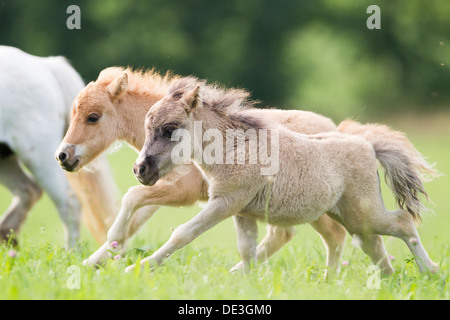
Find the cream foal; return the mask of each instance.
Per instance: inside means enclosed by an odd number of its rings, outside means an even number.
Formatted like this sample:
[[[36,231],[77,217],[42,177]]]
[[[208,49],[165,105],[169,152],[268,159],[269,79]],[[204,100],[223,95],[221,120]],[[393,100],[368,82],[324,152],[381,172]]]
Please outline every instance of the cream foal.
[[[152,185],[177,166],[174,160],[174,149],[180,143],[173,134],[183,132],[183,142],[193,140],[204,151],[210,145],[196,133],[200,121],[202,125],[201,133],[205,134],[209,130],[218,130],[222,135],[215,138],[225,140],[220,144],[225,150],[220,155],[231,153],[237,157],[230,163],[219,157],[212,162],[196,155],[196,148],[188,148],[183,160],[191,159],[202,172],[209,183],[209,199],[203,210],[191,220],[175,229],[168,241],[149,257],[141,260],[141,266],[160,264],[175,251],[185,246],[201,234],[226,218],[233,217],[238,234],[238,247],[243,263],[248,266],[259,258],[256,247],[257,219],[282,228],[315,221],[326,212],[332,213],[353,235],[360,237],[373,234],[394,236],[404,240],[413,255],[421,272],[437,272],[437,265],[431,261],[420,240],[414,223],[419,217],[419,212],[414,209],[421,208],[414,189],[401,187],[419,184],[422,189],[421,179],[408,161],[408,155],[370,142],[358,136],[333,132],[314,135],[300,135],[281,126],[276,127],[266,119],[248,111],[252,109],[252,103],[242,90],[222,89],[191,77],[174,80],[169,89],[169,93],[149,110],[146,117],[146,140],[134,167],[135,174],[142,183]],[[392,177],[395,194],[403,200],[408,210],[387,211],[382,200],[378,175],[376,154],[380,155],[397,174]],[[241,150],[238,143],[225,143],[231,131],[256,132],[260,139],[263,131],[267,139],[267,129],[273,129],[266,144],[258,143],[259,153],[251,153],[249,140]],[[261,161],[252,163],[253,157],[275,152],[268,148],[268,144],[277,146],[279,170],[269,178],[263,174]],[[240,156],[245,160],[242,164],[236,161]],[[136,267],[130,266],[127,271]]]

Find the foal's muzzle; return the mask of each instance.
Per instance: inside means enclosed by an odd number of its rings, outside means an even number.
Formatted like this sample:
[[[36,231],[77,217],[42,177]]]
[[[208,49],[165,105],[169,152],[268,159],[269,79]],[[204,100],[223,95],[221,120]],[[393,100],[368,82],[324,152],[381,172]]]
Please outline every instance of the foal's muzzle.
[[[64,170],[71,172],[76,170],[79,164],[80,160],[80,156],[76,156],[75,151],[75,146],[70,144],[64,144],[59,147],[55,153],[55,156],[56,160]]]
[[[144,158],[146,159],[140,161],[138,158],[133,167],[133,171],[138,181],[144,185],[154,185],[159,178],[159,169],[157,165],[156,159],[152,156],[148,156]]]

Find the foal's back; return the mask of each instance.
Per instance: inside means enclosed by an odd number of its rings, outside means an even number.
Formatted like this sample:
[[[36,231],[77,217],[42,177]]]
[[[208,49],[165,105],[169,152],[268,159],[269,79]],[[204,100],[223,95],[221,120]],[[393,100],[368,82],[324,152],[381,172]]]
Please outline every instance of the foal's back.
[[[331,119],[319,114],[310,111],[298,110],[263,109],[249,108],[250,109],[240,111],[244,115],[256,117],[269,124],[272,123],[281,124],[283,127],[292,131],[304,134],[313,134],[326,132],[337,131],[337,127]]]
[[[365,140],[359,137],[333,132],[310,136],[298,134],[280,128],[279,133],[279,171],[273,179],[266,179],[267,182],[250,204],[246,208],[247,213],[263,220],[267,218],[270,224],[286,226],[310,222],[315,220],[326,211],[333,210],[341,198],[362,189],[373,189],[372,185],[377,185],[377,163],[372,146]],[[266,218],[265,208],[266,200],[269,196],[269,214]]]

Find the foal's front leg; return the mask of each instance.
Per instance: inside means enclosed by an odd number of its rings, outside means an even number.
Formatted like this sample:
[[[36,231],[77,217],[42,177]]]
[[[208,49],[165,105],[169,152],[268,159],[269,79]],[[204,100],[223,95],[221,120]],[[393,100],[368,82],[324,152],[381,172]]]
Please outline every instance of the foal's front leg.
[[[288,242],[292,239],[295,234],[295,231],[293,227],[284,227],[269,225],[268,223],[266,230],[266,234],[256,249],[256,259],[258,263],[264,262]],[[244,261],[241,261],[229,270],[233,272],[245,269]]]
[[[232,272],[242,269],[249,269],[251,265],[256,263],[257,255],[257,249],[256,251],[258,231],[256,219],[254,219],[241,216],[233,216],[234,224],[236,229],[237,235],[237,240],[238,250],[242,259],[240,263],[229,271]]]
[[[151,267],[155,267],[160,264],[174,252],[190,243],[201,234],[214,226],[218,223],[238,212],[240,208],[235,204],[230,206],[230,201],[224,198],[214,198],[208,202],[205,208],[191,220],[186,223],[181,225],[175,229],[167,242],[159,249],[150,256],[141,261],[140,266],[143,267],[147,264]],[[134,269],[136,265],[128,266],[125,271],[128,272]]]
[[[203,198],[204,188],[204,182],[199,171],[192,167],[191,171],[181,176],[174,182],[166,182],[174,177],[169,176],[153,186],[137,186],[130,188],[123,198],[121,207],[116,219],[108,232],[106,242],[83,263],[86,265],[99,265],[111,256],[110,251],[119,252],[124,250],[126,241],[154,214],[160,206],[188,206]],[[115,248],[110,247],[113,241]]]
[[[83,263],[86,265],[101,265],[109,258],[111,258],[111,252],[121,253],[125,248],[126,241],[137,231],[142,224],[150,218],[159,207],[155,205],[149,205],[154,198],[150,195],[154,192],[151,187],[138,186],[130,188],[123,198],[120,210],[113,224],[107,234],[107,239],[105,243],[87,259]],[[134,220],[140,221],[140,225],[133,224]],[[145,193],[147,202],[142,197]],[[132,224],[134,228],[129,228]]]
[[[325,277],[327,277],[329,272],[334,272],[339,270],[339,262],[343,252],[346,235],[347,232],[343,225],[333,219],[327,214],[323,214],[320,218],[310,223],[313,228],[318,232],[325,246],[327,254],[326,259],[326,264]]]

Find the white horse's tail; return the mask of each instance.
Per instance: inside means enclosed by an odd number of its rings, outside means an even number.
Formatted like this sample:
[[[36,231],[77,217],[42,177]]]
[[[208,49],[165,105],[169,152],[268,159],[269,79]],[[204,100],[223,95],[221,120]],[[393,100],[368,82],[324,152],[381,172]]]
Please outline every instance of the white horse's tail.
[[[349,120],[344,120],[338,127],[338,131],[363,137],[373,145],[377,158],[384,169],[386,182],[393,191],[398,205],[409,212],[415,220],[421,220],[420,216],[420,212],[424,207],[418,197],[421,194],[428,198],[428,196],[422,183],[440,175],[423,157],[403,133],[394,130],[385,125],[377,124],[361,124],[355,121]]]
[[[102,155],[96,159],[96,166],[97,170],[93,172],[82,170],[77,173],[66,173],[66,176],[75,194],[81,205],[82,215],[82,220],[93,236],[100,243],[104,243],[108,231],[114,220],[119,207],[119,193],[116,185],[112,177],[110,166],[105,155]],[[41,60],[53,73],[61,88],[67,108],[66,121],[66,131],[70,122],[72,102],[78,94],[84,87],[84,83],[79,74],[73,69],[68,61],[63,57],[48,57]]]

